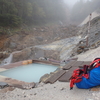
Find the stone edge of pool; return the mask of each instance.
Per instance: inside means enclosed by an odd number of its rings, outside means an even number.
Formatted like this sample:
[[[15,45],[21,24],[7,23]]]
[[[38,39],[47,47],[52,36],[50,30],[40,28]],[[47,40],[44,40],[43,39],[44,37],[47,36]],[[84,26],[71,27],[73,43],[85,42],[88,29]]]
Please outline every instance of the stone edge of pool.
[[[10,86],[11,86],[23,89],[29,89],[34,88],[36,83],[34,82],[29,83],[27,82],[21,81],[14,79],[10,78],[0,75],[0,82],[5,82]],[[0,66],[0,72],[2,72],[8,70],[12,68],[18,67],[22,65],[25,65],[35,63],[39,63],[43,64],[41,63],[46,64],[56,65],[60,67],[60,63],[50,62],[51,61],[37,60],[24,60],[26,61],[22,61],[14,63],[13,63],[6,65]],[[57,72],[57,71],[56,70],[56,72]],[[47,79],[46,78],[46,80],[47,80]]]

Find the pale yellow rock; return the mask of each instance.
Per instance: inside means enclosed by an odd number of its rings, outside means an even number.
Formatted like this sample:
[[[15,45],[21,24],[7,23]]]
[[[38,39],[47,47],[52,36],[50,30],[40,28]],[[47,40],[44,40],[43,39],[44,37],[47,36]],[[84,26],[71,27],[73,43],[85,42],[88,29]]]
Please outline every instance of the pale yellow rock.
[[[28,64],[32,64],[32,60],[28,60]]]
[[[28,63],[28,61],[23,61],[22,63],[23,65],[27,65]]]

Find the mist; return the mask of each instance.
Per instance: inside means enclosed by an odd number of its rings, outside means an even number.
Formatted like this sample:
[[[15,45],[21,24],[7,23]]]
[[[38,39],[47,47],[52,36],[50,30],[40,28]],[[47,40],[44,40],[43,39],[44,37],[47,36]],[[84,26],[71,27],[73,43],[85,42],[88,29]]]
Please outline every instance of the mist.
[[[69,7],[73,7],[73,5],[79,0],[64,0],[64,1]]]
[[[100,5],[100,0],[55,0],[24,0],[26,1],[21,0],[17,2],[16,0],[12,1],[13,0],[8,0],[7,2],[3,0],[1,0],[1,6],[0,7],[3,9],[0,9],[0,25],[6,27],[8,27],[10,24],[10,27],[18,27],[22,25],[22,24],[31,25],[40,25],[49,23],[53,22],[57,22],[58,23],[59,21],[65,23],[63,22],[67,23],[71,21],[71,22],[75,22],[77,23],[82,22],[85,18],[86,17],[92,12],[96,10]],[[4,5],[2,5],[3,2]]]
[[[68,7],[69,9],[69,13],[68,11],[69,15],[68,18],[69,16],[69,22],[72,23],[80,24],[89,14],[94,12],[95,11],[100,13],[100,9],[99,4],[100,6],[100,0],[64,0],[64,1]]]
[[[81,1],[79,0],[64,0],[64,1],[68,6],[72,8],[76,2]],[[88,1],[92,1],[90,0],[83,0],[84,2]]]

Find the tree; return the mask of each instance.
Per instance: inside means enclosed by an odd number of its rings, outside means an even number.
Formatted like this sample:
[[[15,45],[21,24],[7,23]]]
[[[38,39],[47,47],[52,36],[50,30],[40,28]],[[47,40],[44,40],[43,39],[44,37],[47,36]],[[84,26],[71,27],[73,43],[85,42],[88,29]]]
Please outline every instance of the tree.
[[[19,25],[24,24],[32,25],[33,24],[39,24],[48,22],[56,20],[57,21],[66,19],[66,12],[65,8],[66,10],[64,3],[63,4],[62,0],[55,0],[57,1],[51,0],[0,0],[0,17],[1,23],[0,25],[7,26],[7,25],[11,26],[15,26],[19,24]]]

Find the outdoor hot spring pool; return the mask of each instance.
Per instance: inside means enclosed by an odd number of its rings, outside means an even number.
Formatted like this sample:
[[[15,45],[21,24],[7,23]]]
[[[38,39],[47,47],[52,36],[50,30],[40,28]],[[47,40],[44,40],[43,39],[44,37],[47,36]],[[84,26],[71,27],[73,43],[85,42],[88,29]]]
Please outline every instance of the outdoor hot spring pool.
[[[39,81],[41,77],[42,75],[43,77],[43,75],[48,73],[49,75],[50,72],[54,72],[58,67],[58,66],[46,64],[42,64],[32,63],[34,64],[25,65],[10,69],[6,71],[0,72],[0,75],[9,77],[10,78],[16,79],[21,81],[28,82],[39,82]]]

